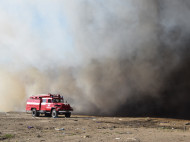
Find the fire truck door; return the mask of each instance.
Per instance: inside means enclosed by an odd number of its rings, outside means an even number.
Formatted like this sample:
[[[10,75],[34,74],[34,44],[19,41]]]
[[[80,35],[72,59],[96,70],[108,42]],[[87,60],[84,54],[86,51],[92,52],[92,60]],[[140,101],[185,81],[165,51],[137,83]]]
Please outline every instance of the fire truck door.
[[[53,106],[51,106],[52,102],[52,99],[47,99],[46,107],[46,111],[51,111],[51,107]]]
[[[42,98],[41,109],[42,110],[46,110],[46,98]]]

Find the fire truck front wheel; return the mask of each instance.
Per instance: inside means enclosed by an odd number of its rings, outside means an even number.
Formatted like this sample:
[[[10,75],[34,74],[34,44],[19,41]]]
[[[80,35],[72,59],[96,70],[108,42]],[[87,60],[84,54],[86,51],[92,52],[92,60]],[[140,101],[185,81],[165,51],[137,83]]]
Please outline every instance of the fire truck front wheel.
[[[33,109],[32,110],[32,116],[35,117],[39,116],[39,114],[36,110],[35,108]]]
[[[51,114],[53,118],[58,117],[58,111],[57,113],[56,109],[53,109]]]

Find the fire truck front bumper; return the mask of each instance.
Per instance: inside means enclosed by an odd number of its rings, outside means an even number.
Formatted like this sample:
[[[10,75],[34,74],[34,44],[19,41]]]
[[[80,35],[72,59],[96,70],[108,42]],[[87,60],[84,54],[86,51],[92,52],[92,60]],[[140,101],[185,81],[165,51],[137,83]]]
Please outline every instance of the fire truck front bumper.
[[[69,110],[59,110],[58,113],[60,114],[64,114],[71,113],[71,111]]]

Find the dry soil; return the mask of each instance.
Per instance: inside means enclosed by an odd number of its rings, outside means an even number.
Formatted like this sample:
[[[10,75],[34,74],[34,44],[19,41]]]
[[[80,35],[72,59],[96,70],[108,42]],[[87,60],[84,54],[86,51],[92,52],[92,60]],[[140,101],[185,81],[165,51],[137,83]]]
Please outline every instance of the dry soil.
[[[190,121],[188,120],[169,119],[161,118],[146,118],[116,117],[100,117],[94,116],[72,115],[70,119],[63,116],[59,116],[58,118],[54,118],[42,116],[38,117],[32,117],[31,114],[27,114],[23,112],[10,112],[8,113],[0,113],[0,141],[27,142],[25,141],[38,142],[61,142],[65,141],[78,142],[138,142],[190,142]]]

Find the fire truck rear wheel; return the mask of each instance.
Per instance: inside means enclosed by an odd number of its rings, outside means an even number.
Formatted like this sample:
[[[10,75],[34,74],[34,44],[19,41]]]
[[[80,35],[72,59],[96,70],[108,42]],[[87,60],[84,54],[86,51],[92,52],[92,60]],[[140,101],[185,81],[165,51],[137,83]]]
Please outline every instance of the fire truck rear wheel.
[[[56,109],[53,109],[51,114],[53,118],[58,117],[58,111],[57,113]]]
[[[39,113],[35,110],[37,109],[32,109],[32,116],[35,117],[39,116]]]

